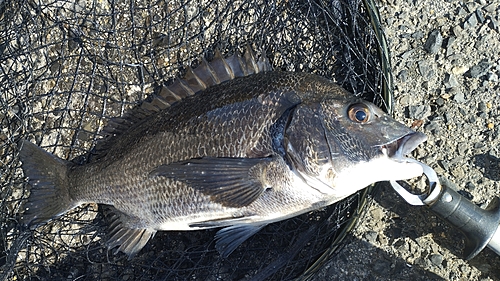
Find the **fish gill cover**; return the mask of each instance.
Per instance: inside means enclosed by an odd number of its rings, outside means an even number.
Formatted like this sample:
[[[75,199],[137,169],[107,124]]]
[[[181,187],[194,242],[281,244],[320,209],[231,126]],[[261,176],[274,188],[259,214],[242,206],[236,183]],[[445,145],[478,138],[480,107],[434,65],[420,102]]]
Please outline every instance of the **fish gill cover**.
[[[1,170],[0,225],[0,278],[16,280],[46,279],[57,280],[180,280],[191,279],[214,280],[286,280],[307,276],[338,248],[345,234],[352,226],[364,203],[365,190],[327,208],[269,225],[239,247],[228,258],[222,259],[214,247],[214,230],[183,232],[159,232],[136,257],[130,260],[123,254],[115,255],[105,247],[107,216],[93,204],[81,207],[58,219],[33,231],[22,229],[19,221],[29,190],[19,159],[18,142],[27,139],[64,159],[81,162],[100,137],[99,133],[110,118],[120,116],[185,73],[188,66],[196,66],[202,57],[211,60],[218,49],[226,56],[245,50],[246,45],[268,57],[274,69],[314,73],[332,79],[347,90],[390,110],[390,94],[391,80],[383,38],[380,31],[373,2],[356,0],[312,1],[108,1],[21,1],[5,0],[0,2],[0,160]]]

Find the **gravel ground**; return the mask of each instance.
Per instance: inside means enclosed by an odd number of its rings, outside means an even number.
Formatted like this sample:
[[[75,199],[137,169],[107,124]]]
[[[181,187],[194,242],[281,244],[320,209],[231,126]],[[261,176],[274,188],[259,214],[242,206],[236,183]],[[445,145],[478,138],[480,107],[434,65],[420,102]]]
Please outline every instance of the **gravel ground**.
[[[498,77],[500,73],[500,10],[500,1],[414,1],[388,0],[380,3],[380,11],[391,51],[393,70],[395,78],[396,118],[427,134],[430,139],[416,151],[414,157],[433,167],[444,182],[483,208],[496,196],[500,195],[500,113]],[[408,206],[388,185],[379,188],[373,203],[350,238],[351,242],[338,255],[327,264],[314,280],[500,280],[500,258],[487,248],[470,261],[462,260],[464,237],[423,207]]]

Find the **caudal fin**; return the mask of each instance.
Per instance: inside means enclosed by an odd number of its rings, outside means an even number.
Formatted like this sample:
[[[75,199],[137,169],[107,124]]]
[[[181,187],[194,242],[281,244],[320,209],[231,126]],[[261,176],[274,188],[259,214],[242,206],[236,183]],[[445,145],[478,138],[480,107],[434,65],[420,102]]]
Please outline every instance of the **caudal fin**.
[[[75,207],[69,195],[67,173],[71,163],[67,161],[60,159],[28,141],[25,140],[20,143],[21,150],[19,155],[22,162],[22,167],[31,187],[31,192],[28,201],[25,206],[26,208],[22,218],[22,223],[27,226],[32,228],[37,226],[65,213]]]

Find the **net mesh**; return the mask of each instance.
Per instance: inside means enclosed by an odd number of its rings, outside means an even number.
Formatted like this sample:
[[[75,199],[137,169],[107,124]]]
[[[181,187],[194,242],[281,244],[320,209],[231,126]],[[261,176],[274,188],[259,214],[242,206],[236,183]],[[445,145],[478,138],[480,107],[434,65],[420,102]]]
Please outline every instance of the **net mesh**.
[[[25,280],[197,280],[288,280],[299,277],[305,278],[341,245],[342,238],[351,227],[364,202],[365,190],[327,208],[268,226],[240,246],[227,259],[222,259],[214,249],[214,230],[186,232],[159,232],[134,259],[129,260],[122,253],[115,255],[105,247],[107,218],[96,205],[91,204],[80,207],[58,219],[33,231],[22,230],[18,221],[29,192],[19,161],[17,143],[25,138],[62,158],[81,162],[99,138],[99,132],[110,118],[119,116],[183,74],[188,66],[196,66],[201,57],[211,59],[218,48],[225,56],[242,51],[247,46],[266,55],[275,70],[310,72],[332,79],[349,91],[390,110],[390,100],[387,94],[391,82],[387,58],[373,3],[359,0],[262,1],[248,0],[236,1],[214,0],[183,1],[117,0],[0,0],[0,155],[1,175],[0,220],[0,279]]]

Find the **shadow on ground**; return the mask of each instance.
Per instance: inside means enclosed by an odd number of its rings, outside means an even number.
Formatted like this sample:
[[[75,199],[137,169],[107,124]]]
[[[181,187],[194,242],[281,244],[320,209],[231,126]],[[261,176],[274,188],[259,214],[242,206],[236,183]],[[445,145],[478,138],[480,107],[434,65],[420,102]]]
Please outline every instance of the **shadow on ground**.
[[[402,246],[398,239],[407,237],[416,242],[417,249],[408,248],[410,252],[407,256],[417,256],[424,257],[419,260],[415,259],[422,267],[418,269],[414,269],[420,277],[414,280],[419,280],[423,277],[433,280],[442,280],[444,279],[426,270],[433,267],[450,267],[452,262],[462,259],[464,256],[463,250],[465,243],[465,237],[459,232],[435,215],[426,207],[414,206],[410,206],[393,191],[389,184],[382,184],[379,191],[375,196],[375,200],[383,207],[391,213],[384,234],[388,238],[387,246],[392,247],[394,251],[398,251],[397,248]],[[500,280],[500,257],[488,248],[486,248],[474,258],[467,263],[477,269],[481,272],[481,278],[490,278],[494,280]],[[451,272],[447,279],[461,278],[463,274],[467,274],[467,269],[460,267],[466,272]],[[443,258],[440,265],[433,264],[431,256],[437,254]],[[393,257],[398,263],[400,258]],[[400,248],[399,251],[404,250]],[[442,251],[446,249],[449,251]]]

